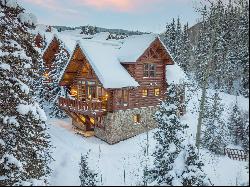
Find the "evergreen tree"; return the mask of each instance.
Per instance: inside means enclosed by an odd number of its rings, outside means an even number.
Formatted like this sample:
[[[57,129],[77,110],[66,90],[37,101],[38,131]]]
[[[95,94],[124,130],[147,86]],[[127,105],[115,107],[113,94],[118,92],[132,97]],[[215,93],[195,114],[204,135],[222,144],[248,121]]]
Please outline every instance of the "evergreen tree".
[[[154,138],[156,139],[157,143],[156,149],[153,155],[155,160],[154,161],[154,168],[150,169],[148,177],[150,182],[156,181],[159,185],[173,185],[174,181],[178,178],[174,170],[174,164],[175,160],[182,149],[183,136],[184,130],[187,126],[182,124],[177,116],[177,109],[179,104],[175,89],[172,84],[168,89],[167,98],[161,105],[159,111],[155,114],[155,118],[159,125],[158,130],[155,134]]]
[[[51,79],[51,83],[50,83],[47,85],[50,91],[49,98],[49,104],[50,112],[50,116],[55,117],[61,118],[65,118],[66,116],[66,114],[62,111],[60,110],[58,101],[59,97],[64,96],[65,96],[65,92],[63,88],[64,87],[59,86],[59,79],[60,79],[69,57],[67,51],[66,53],[65,48],[61,41],[58,52],[55,56],[55,60],[53,62],[53,68],[51,72],[50,71],[49,76]]]
[[[206,75],[207,74],[209,74],[208,70],[209,70],[209,61],[208,51],[210,51],[211,46],[210,39],[207,27],[208,27],[206,20],[207,14],[208,14],[207,9],[205,6],[203,10],[202,9],[202,14],[203,18],[202,25],[200,33],[198,37],[198,42],[196,47],[195,45],[194,54],[194,65],[195,76],[197,81],[200,85],[204,83]]]
[[[242,70],[242,78],[241,80],[242,90],[241,92],[244,96],[249,97],[249,4],[248,0],[241,0],[240,3],[240,9],[239,14],[240,12],[239,21],[239,29],[237,33],[239,34],[239,59]]]
[[[236,102],[234,106],[233,106],[229,120],[228,129],[229,127],[230,134],[232,138],[232,143],[236,145],[242,145],[244,138],[245,128],[245,124],[243,118],[242,113],[239,108],[237,103]]]
[[[35,101],[34,84],[38,74],[37,69],[37,65],[39,62],[39,53],[34,49],[33,42],[33,36],[27,31],[34,26],[34,18],[31,14],[27,14],[23,8],[18,5],[16,1],[4,0],[0,0],[0,133],[0,185],[33,185],[32,181],[37,180],[45,182],[50,172],[48,164],[51,159],[49,151],[50,144],[48,139],[49,137],[46,131],[46,117],[43,111]]]
[[[185,152],[184,157],[184,162],[185,168],[181,175],[182,181],[182,185],[185,186],[206,186],[211,185],[204,172],[203,169],[204,164],[203,163],[199,158],[198,151],[194,143],[189,142],[186,146],[184,152]]]
[[[244,125],[244,130],[243,134],[244,134],[242,145],[244,149],[248,154],[249,150],[249,111],[248,111],[244,113],[243,114],[243,119],[245,126]]]
[[[35,89],[34,91],[36,100],[36,102],[37,100],[42,107],[44,103],[44,96],[49,93],[46,93],[47,90],[44,89],[44,83],[45,79],[44,75],[45,71],[44,62],[42,58],[40,57],[38,62],[36,66],[37,70],[35,73],[36,77],[33,85]],[[41,54],[41,51],[38,51],[39,54]]]
[[[175,55],[174,53],[175,57],[175,61],[179,64],[180,64],[180,60],[182,52],[181,49],[183,44],[182,37],[182,27],[180,22],[180,18],[177,19],[175,34]]]
[[[87,159],[88,161],[88,155],[83,155],[81,156],[80,169],[80,176],[81,186],[96,186],[98,181],[97,180],[97,174],[92,172],[90,169],[89,170]]]
[[[189,38],[188,30],[189,28],[188,23],[185,25],[184,26],[183,33],[181,37],[180,51],[178,63],[182,68],[185,72],[191,71],[189,69],[192,53],[192,47]]]
[[[194,59],[192,66],[193,73],[196,75],[196,78],[200,85],[202,84],[202,77],[204,77],[204,71],[208,68],[205,68],[208,54],[208,50],[205,49],[212,44],[212,49],[211,53],[212,57],[210,64],[210,74],[208,80],[209,87],[219,89],[230,94],[234,93],[233,85],[237,83],[239,90],[238,94],[242,94],[247,97],[249,97],[249,31],[249,4],[247,0],[233,0],[226,3],[219,1],[211,2],[211,6],[198,10],[203,18],[201,23],[202,27],[198,35],[199,41],[195,44]],[[216,38],[213,42],[212,38]]]
[[[223,119],[222,118],[222,113],[224,109],[223,105],[221,103],[221,98],[220,98],[218,93],[215,93],[211,98],[207,98],[206,101],[205,108],[204,121],[203,119],[204,125],[204,130],[203,135],[201,141],[202,146],[215,153],[216,154],[223,154],[224,152],[224,147],[227,145],[228,141],[227,136],[228,138],[227,130],[225,127],[225,123]]]
[[[166,31],[164,35],[164,40],[165,44],[168,48],[171,54],[175,57],[176,51],[176,25],[175,20],[174,18],[171,24],[167,24],[166,27]]]
[[[172,25],[168,24],[167,23],[166,28],[164,35],[164,40],[163,40],[165,45],[169,48],[169,49],[170,51],[170,47],[169,47],[170,43],[169,45],[170,39],[171,26]]]

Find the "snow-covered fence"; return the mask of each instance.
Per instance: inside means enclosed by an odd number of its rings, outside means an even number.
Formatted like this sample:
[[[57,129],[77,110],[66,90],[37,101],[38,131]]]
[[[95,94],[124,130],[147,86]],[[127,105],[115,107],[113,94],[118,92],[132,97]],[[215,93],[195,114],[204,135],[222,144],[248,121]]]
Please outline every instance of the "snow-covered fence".
[[[226,156],[227,156],[231,159],[241,161],[247,161],[248,157],[248,154],[243,150],[235,149],[225,148],[224,151]]]

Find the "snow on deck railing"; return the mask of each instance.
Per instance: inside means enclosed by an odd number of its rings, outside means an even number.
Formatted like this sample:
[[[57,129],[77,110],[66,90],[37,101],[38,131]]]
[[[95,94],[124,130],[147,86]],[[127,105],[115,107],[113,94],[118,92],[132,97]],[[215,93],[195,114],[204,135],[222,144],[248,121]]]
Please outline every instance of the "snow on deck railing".
[[[67,108],[67,109],[76,111],[80,112],[89,111],[95,112],[96,111],[106,111],[107,107],[103,102],[99,101],[83,101],[70,99],[61,97],[60,99],[59,97],[59,106],[63,108]]]

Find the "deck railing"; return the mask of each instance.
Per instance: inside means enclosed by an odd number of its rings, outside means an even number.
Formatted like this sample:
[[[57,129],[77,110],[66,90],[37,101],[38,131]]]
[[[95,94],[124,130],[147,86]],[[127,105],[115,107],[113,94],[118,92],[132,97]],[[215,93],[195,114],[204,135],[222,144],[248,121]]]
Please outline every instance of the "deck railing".
[[[107,108],[106,104],[104,102],[100,101],[93,101],[95,100],[90,101],[72,100],[74,99],[64,98],[60,97],[59,100],[59,106],[60,108],[69,110],[74,112],[85,113],[96,113],[105,112]]]

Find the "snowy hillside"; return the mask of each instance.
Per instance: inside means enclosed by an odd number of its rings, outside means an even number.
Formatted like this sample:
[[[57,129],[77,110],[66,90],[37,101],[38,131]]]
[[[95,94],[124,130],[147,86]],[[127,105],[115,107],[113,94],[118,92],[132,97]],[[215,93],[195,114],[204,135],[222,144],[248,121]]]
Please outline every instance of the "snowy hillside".
[[[79,174],[79,167],[80,157],[82,153],[85,154],[90,150],[89,162],[90,168],[99,173],[99,180],[103,179],[101,184],[114,186],[117,185],[136,185],[141,184],[143,171],[142,170],[145,165],[145,158],[144,151],[147,141],[147,135],[143,134],[115,145],[110,145],[96,138],[85,138],[80,135],[77,135],[73,129],[70,120],[65,120],[51,119],[47,122],[50,124],[49,128],[49,132],[52,138],[52,144],[56,147],[53,151],[53,156],[56,160],[52,163],[53,173],[50,180],[52,185],[80,185]],[[204,170],[214,185],[227,185],[232,186],[248,182],[248,175],[246,171],[247,162],[234,161],[225,156],[217,156],[202,148],[201,152],[202,158],[205,164]],[[188,137],[192,135],[193,139],[196,133],[197,113],[193,114],[189,112],[181,119],[191,127],[188,130]],[[228,109],[235,101],[237,97],[230,95],[221,93],[223,97],[223,102],[226,106],[225,115],[227,117]],[[153,137],[155,130],[149,132],[149,156],[153,153],[155,146],[155,141]],[[238,101],[243,110],[248,110],[250,100],[239,96]],[[191,102],[190,100],[188,110],[193,109],[193,105],[197,105],[198,98],[201,96],[198,92],[197,95],[193,95]],[[150,159],[152,165],[153,159],[151,156]],[[125,180],[124,177],[124,170],[125,172]]]

